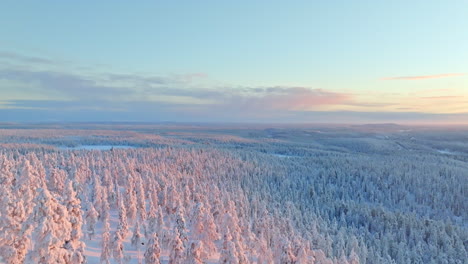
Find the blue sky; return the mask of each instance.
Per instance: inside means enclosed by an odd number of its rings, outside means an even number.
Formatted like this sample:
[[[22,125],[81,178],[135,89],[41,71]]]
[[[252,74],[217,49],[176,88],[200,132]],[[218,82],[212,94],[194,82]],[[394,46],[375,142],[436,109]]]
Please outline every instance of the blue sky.
[[[173,1],[47,1],[2,1],[0,7],[0,121],[176,121],[335,122],[468,123],[468,12],[468,1]]]

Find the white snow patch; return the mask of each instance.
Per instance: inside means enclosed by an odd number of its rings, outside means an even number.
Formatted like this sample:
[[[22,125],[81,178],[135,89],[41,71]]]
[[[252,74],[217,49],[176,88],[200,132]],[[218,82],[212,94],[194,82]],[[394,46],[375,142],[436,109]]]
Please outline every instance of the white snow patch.
[[[102,235],[104,231],[104,225],[101,221],[97,221],[95,228],[95,236],[89,240],[85,231],[82,240],[85,244],[85,249],[84,254],[86,257],[86,263],[100,263],[100,258],[102,250]],[[122,262],[128,264],[135,264],[144,263],[144,255],[148,241],[143,232],[142,233],[143,237],[141,242],[145,245],[141,245],[137,248],[131,244],[132,231],[135,225],[130,222],[127,235],[123,240],[123,252],[125,260]],[[114,233],[118,228],[119,221],[118,210],[110,210],[109,214],[110,214],[109,222],[110,226],[110,245],[112,248],[112,241]],[[170,251],[166,249],[161,248],[161,252],[160,259],[162,264],[168,264],[169,261]],[[219,253],[216,253],[206,259],[204,263],[209,264],[216,264],[219,260]],[[119,264],[112,256],[109,259],[111,264]],[[171,226],[175,224],[172,222]],[[190,232],[188,234],[190,237]]]
[[[447,150],[438,150],[436,151],[442,154],[451,155],[457,155],[457,153]]]
[[[80,145],[82,146],[72,147],[59,147],[59,149],[64,150],[100,150],[105,151],[103,150],[120,149],[131,149],[136,147],[125,145]]]
[[[279,154],[274,153],[274,154],[271,155],[282,158],[288,158],[295,157],[291,155]]]

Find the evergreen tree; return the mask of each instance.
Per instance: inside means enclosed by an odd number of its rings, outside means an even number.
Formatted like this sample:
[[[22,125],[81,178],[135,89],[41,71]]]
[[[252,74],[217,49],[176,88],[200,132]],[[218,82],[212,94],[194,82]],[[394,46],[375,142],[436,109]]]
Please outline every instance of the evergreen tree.
[[[33,212],[28,220],[28,225],[31,230],[32,228],[32,241],[34,241],[33,250],[28,252],[26,263],[38,263],[42,264],[51,263],[67,263],[70,255],[75,252],[66,245],[71,240],[72,224],[70,223],[67,208],[59,203],[50,193],[47,189],[40,188],[37,190],[38,194],[34,201],[35,206]]]
[[[68,250],[72,252],[70,256],[69,263],[74,264],[79,264],[85,262],[84,251],[85,244],[81,241],[82,233],[82,226],[83,222],[82,218],[81,203],[79,199],[77,199],[75,190],[74,190],[72,181],[68,181],[65,188],[64,199],[64,203],[67,209],[70,223],[71,223],[71,237],[67,242],[65,246]]]
[[[160,264],[160,256],[161,250],[159,246],[159,239],[156,233],[153,233],[150,238],[147,245],[147,248],[144,254],[145,262],[145,263],[150,264]]]
[[[185,262],[187,264],[202,264],[203,262],[202,260],[203,244],[201,241],[194,241],[190,243],[187,254],[187,258]]]
[[[126,207],[124,203],[123,202],[122,197],[121,195],[118,199],[119,218],[118,231],[120,233],[120,237],[124,238],[127,236],[128,230],[128,224],[127,220]]]
[[[178,231],[176,228],[174,237],[171,245],[169,259],[169,264],[182,264],[185,259],[184,256],[185,249],[182,240]]]
[[[110,264],[110,259],[112,251],[111,249],[110,232],[110,226],[108,222],[104,222],[104,231],[102,234],[101,248],[100,263],[109,264]]]
[[[89,241],[90,240],[94,237],[95,233],[95,227],[98,220],[98,213],[94,207],[95,206],[91,203],[89,203],[87,207],[88,209],[85,215],[86,228],[88,236]]]
[[[112,251],[113,257],[117,262],[118,264],[122,264],[124,259],[124,254],[123,249],[124,251],[123,244],[123,239],[118,229],[114,234],[113,240],[112,243]]]

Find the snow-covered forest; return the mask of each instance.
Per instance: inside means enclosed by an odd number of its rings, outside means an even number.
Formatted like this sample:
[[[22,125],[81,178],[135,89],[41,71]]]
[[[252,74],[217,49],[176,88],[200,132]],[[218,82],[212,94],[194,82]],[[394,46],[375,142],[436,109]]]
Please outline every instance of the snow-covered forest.
[[[357,264],[362,263],[466,263],[468,246],[468,128],[452,128],[402,127],[393,125],[371,126],[300,126],[130,125],[83,124],[79,125],[1,125],[0,133],[0,263],[318,263]]]

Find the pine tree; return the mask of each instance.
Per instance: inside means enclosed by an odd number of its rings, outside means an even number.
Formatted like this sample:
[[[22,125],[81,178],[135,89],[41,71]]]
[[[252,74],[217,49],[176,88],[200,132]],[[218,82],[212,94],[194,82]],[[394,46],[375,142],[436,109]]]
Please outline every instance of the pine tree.
[[[184,244],[188,241],[188,231],[186,227],[186,223],[183,210],[181,206],[179,206],[177,210],[175,222],[178,235]]]
[[[104,230],[102,234],[101,248],[100,263],[110,264],[111,250],[110,245],[111,247],[110,240],[110,226],[108,222],[106,220],[104,223]]]
[[[118,264],[122,264],[124,259],[123,246],[123,240],[120,232],[118,230],[114,233],[114,237],[112,242],[112,246],[113,252],[112,250],[113,256],[113,257],[117,262]]]
[[[93,204],[91,203],[88,204],[88,209],[85,216],[86,228],[88,236],[89,241],[90,240],[94,237],[95,233],[95,227],[98,220],[98,213],[95,209]]]
[[[156,233],[153,233],[150,238],[147,245],[147,248],[144,254],[145,262],[147,264],[160,264],[160,256],[161,250],[159,246],[159,239]]]
[[[182,264],[184,260],[184,246],[178,230],[176,228],[175,233],[175,235],[172,242],[170,250],[169,263],[170,264]]]
[[[159,228],[163,228],[165,226],[163,210],[161,206],[160,207],[159,205],[156,213],[157,223]]]
[[[293,264],[296,262],[296,258],[292,250],[291,246],[289,242],[285,242],[282,248],[282,251],[280,257],[280,263],[289,264]]]
[[[188,248],[187,257],[185,264],[202,264],[203,262],[202,260],[203,244],[201,241],[194,241],[190,243],[190,247]]]
[[[0,192],[3,196],[0,196],[0,219],[0,256],[8,263],[18,264],[23,263],[26,255],[26,251],[30,240],[24,232],[22,228],[22,224],[26,218],[23,202],[20,200],[15,201],[10,191],[7,187],[9,184],[4,181],[0,186]]]
[[[107,188],[101,188],[101,198],[102,204],[101,202],[101,207],[97,208],[99,215],[99,220],[104,222],[108,220],[110,217],[110,206],[109,199],[107,191]]]
[[[137,210],[138,216],[141,221],[145,221],[147,218],[146,203],[144,187],[142,181],[141,177],[138,176],[137,178],[136,187],[136,194]]]
[[[65,246],[71,252],[69,263],[74,264],[79,264],[85,262],[84,251],[85,244],[81,241],[82,233],[82,226],[83,222],[81,212],[82,214],[81,208],[80,201],[81,200],[77,199],[75,190],[74,190],[72,181],[69,181],[66,185],[65,189],[64,198],[64,203],[67,209],[70,223],[71,223],[71,235],[70,240],[68,240]]]
[[[48,185],[50,190],[60,194],[64,191],[66,178],[67,177],[66,172],[58,168],[54,168],[51,172],[49,178]]]
[[[358,256],[354,250],[355,249],[352,249],[349,259],[349,264],[359,264],[360,262],[359,256]]]
[[[134,227],[131,240],[131,244],[136,247],[141,244],[142,236],[140,232],[140,225],[139,221],[137,221]]]
[[[134,246],[137,250],[138,254],[138,258],[139,258],[140,252],[140,248],[141,244],[142,236],[140,232],[140,225],[139,221],[137,221],[134,227],[132,236],[131,241],[132,246]]]
[[[137,199],[135,191],[135,182],[132,176],[128,175],[130,176],[127,176],[128,180],[126,187],[125,197],[126,215],[127,219],[132,223],[136,220],[137,214]]]
[[[308,249],[303,245],[299,245],[299,249],[297,253],[296,263],[301,263],[308,264],[313,263],[311,258],[309,257],[308,253]],[[305,243],[304,241],[303,243]]]
[[[121,237],[124,238],[127,236],[128,230],[128,224],[127,220],[126,207],[124,203],[123,204],[122,196],[119,196],[118,200],[119,218],[118,232],[119,232]]]
[[[224,244],[222,249],[220,255],[219,263],[224,264],[238,264],[240,263],[237,255],[235,244],[231,241],[226,241]]]
[[[262,238],[260,238],[260,239],[257,243],[258,260],[258,264],[264,264],[273,263],[273,258],[271,250],[268,247],[266,241]]]
[[[13,165],[7,158],[0,154],[0,166],[0,230],[0,256],[8,263],[16,264],[23,263],[24,261],[29,240],[22,230],[22,224],[26,218],[26,212],[23,204],[23,200],[16,196],[13,191],[15,178],[13,172],[12,174]]]
[[[58,203],[56,199],[52,197],[48,190],[43,188],[38,188],[38,195],[35,199],[35,205],[34,210],[31,216],[28,220],[28,224],[29,228],[35,227],[32,232],[32,239],[34,242],[33,250],[28,253],[27,262],[32,263],[38,263],[42,264],[49,263],[66,263],[73,252],[65,245],[71,240],[72,226],[69,220],[69,216],[66,207]]]
[[[216,247],[214,243],[219,237],[216,228],[213,217],[209,211],[205,209],[203,203],[197,203],[194,207],[194,211],[192,214],[192,233],[195,238],[203,242],[203,257],[207,257],[212,254],[216,251]]]
[[[153,200],[149,200],[150,208],[149,207],[147,218],[148,216],[147,226],[145,230],[145,235],[147,235],[155,233],[160,229],[163,227],[159,225],[157,215],[157,210],[152,201]]]

